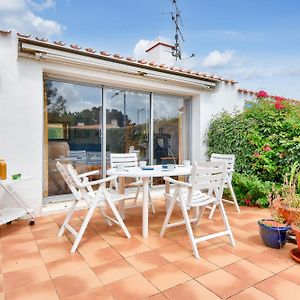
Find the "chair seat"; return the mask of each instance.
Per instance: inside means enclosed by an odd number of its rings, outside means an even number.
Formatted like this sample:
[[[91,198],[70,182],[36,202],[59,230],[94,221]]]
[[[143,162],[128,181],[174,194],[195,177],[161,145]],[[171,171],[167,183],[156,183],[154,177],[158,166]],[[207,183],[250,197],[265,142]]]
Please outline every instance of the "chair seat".
[[[187,190],[182,190],[181,192],[181,196],[184,203],[187,208],[191,207],[204,206],[208,205],[215,202],[216,200],[216,198],[206,194],[200,191],[194,191],[192,199],[192,200],[188,205],[188,199],[189,194]],[[165,198],[166,197],[172,200],[173,196],[169,194],[165,194]],[[181,199],[177,198],[177,202],[180,202],[180,200]]]
[[[132,199],[132,196],[128,195],[122,195],[117,192],[113,191],[108,191],[110,199],[114,202],[118,202],[119,201]],[[104,196],[102,195],[100,195],[98,202],[99,205],[101,206],[105,206],[106,204],[106,200]],[[96,193],[94,192],[90,192],[88,193],[91,198],[91,199],[95,199],[96,195]]]
[[[127,187],[138,187],[143,185],[143,181],[141,180],[136,181],[131,183],[126,184]]]

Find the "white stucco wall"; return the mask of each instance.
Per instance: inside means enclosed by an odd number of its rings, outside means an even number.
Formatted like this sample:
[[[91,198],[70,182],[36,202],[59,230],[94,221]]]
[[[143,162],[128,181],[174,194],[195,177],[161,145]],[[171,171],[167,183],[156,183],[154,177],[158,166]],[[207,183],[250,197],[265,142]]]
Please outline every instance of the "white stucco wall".
[[[61,63],[18,57],[17,37],[12,34],[8,36],[0,36],[0,158],[4,158],[7,163],[9,176],[16,173],[21,173],[25,176],[33,176],[32,180],[23,183],[19,190],[21,198],[26,202],[27,206],[33,208],[38,215],[42,210],[43,188],[43,130],[44,126],[43,113],[44,108],[43,89],[43,74],[60,76],[71,80],[130,89],[184,96],[192,98],[191,116],[192,120],[190,136],[191,140],[191,160],[202,160],[206,158],[205,154],[206,150],[204,143],[205,135],[211,116],[223,109],[231,110],[236,106],[241,109],[244,103],[238,96],[235,85],[221,83],[212,91],[205,91],[201,87],[185,84],[176,84],[163,79],[151,79],[146,76],[136,76],[114,72],[97,68],[87,68],[73,64]],[[0,207],[9,205],[2,201]]]
[[[241,110],[243,109],[244,101],[237,92],[237,88],[236,85],[230,84],[226,84],[221,81],[213,91],[203,91],[200,95],[193,97],[193,120],[195,120],[192,127],[193,134],[192,160],[207,160],[207,156],[206,153],[207,149],[205,141],[206,139],[206,135],[210,122],[211,118],[218,113],[224,110],[232,112],[236,109]]]
[[[40,212],[41,207],[42,185],[42,172],[43,166],[42,162],[43,112],[43,96],[42,69],[36,62],[24,59],[17,59],[17,40],[11,36],[5,37],[0,36],[0,157],[6,160],[8,175],[19,173],[25,176],[30,175],[35,177],[26,183],[21,183],[18,188],[19,196],[25,201],[27,205],[33,208],[36,212]],[[1,201],[1,206],[8,206],[11,199],[1,197],[8,201]]]

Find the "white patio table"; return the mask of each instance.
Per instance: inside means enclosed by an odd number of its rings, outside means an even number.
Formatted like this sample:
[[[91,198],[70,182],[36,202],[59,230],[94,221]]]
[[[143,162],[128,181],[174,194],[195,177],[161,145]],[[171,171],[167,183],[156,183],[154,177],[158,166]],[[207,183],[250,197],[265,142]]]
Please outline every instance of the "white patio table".
[[[142,234],[144,238],[148,238],[148,220],[149,198],[149,182],[150,178],[155,177],[176,176],[180,176],[189,175],[191,171],[191,167],[187,167],[179,165],[176,166],[175,169],[170,170],[168,169],[164,169],[160,164],[155,166],[147,166],[147,171],[145,168],[137,167],[128,167],[121,169],[113,168],[108,170],[107,173],[109,175],[117,175],[120,177],[119,190],[120,193],[123,194],[125,193],[125,185],[124,181],[126,177],[136,177],[140,178],[143,182],[143,198],[142,221],[142,226],[143,230]],[[166,185],[166,191],[170,190],[169,189],[169,185]]]

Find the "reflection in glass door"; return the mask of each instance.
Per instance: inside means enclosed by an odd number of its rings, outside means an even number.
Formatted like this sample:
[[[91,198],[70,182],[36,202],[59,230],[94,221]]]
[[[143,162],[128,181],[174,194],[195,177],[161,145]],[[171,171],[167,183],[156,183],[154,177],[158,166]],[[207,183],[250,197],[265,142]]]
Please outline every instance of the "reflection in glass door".
[[[140,160],[150,161],[149,140],[150,118],[150,95],[147,94],[115,89],[107,89],[106,96],[106,143],[107,157],[109,157],[109,153],[128,153],[130,148],[134,147],[135,150],[138,154]],[[109,161],[107,161],[107,162],[109,166]]]
[[[46,196],[66,194],[70,193],[62,177],[56,168],[56,162],[67,163],[71,163],[79,173],[90,171],[95,169],[102,170],[101,152],[102,106],[102,95],[101,88],[97,87],[61,82],[50,80],[46,80],[46,96],[47,104],[46,109],[47,129],[45,133],[48,136],[45,147],[48,153],[48,163],[44,169],[48,168],[47,181],[44,182],[44,195]]]

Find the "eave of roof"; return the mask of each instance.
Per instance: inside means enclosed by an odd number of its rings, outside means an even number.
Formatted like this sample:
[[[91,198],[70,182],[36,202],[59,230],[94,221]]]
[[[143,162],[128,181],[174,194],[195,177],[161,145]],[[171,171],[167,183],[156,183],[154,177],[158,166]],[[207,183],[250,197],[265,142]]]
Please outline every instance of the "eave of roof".
[[[61,41],[53,41],[53,43],[49,42],[48,39],[36,37],[31,39],[31,35],[17,33],[18,38],[20,43],[25,42],[49,48],[56,49],[81,55],[88,56],[131,66],[138,66],[142,68],[147,69],[153,70],[164,73],[177,75],[178,76],[187,77],[200,80],[214,83],[222,81],[227,84],[234,84],[238,82],[230,79],[225,79],[219,76],[184,69],[175,67],[170,67],[163,64],[158,64],[155,62],[149,62],[145,60],[137,60],[132,57],[125,57],[119,54],[111,54],[105,51],[98,51],[94,49],[90,48],[82,48],[76,44],[72,44],[68,47],[66,44]],[[5,36],[11,34],[11,31],[0,30],[0,34]]]

